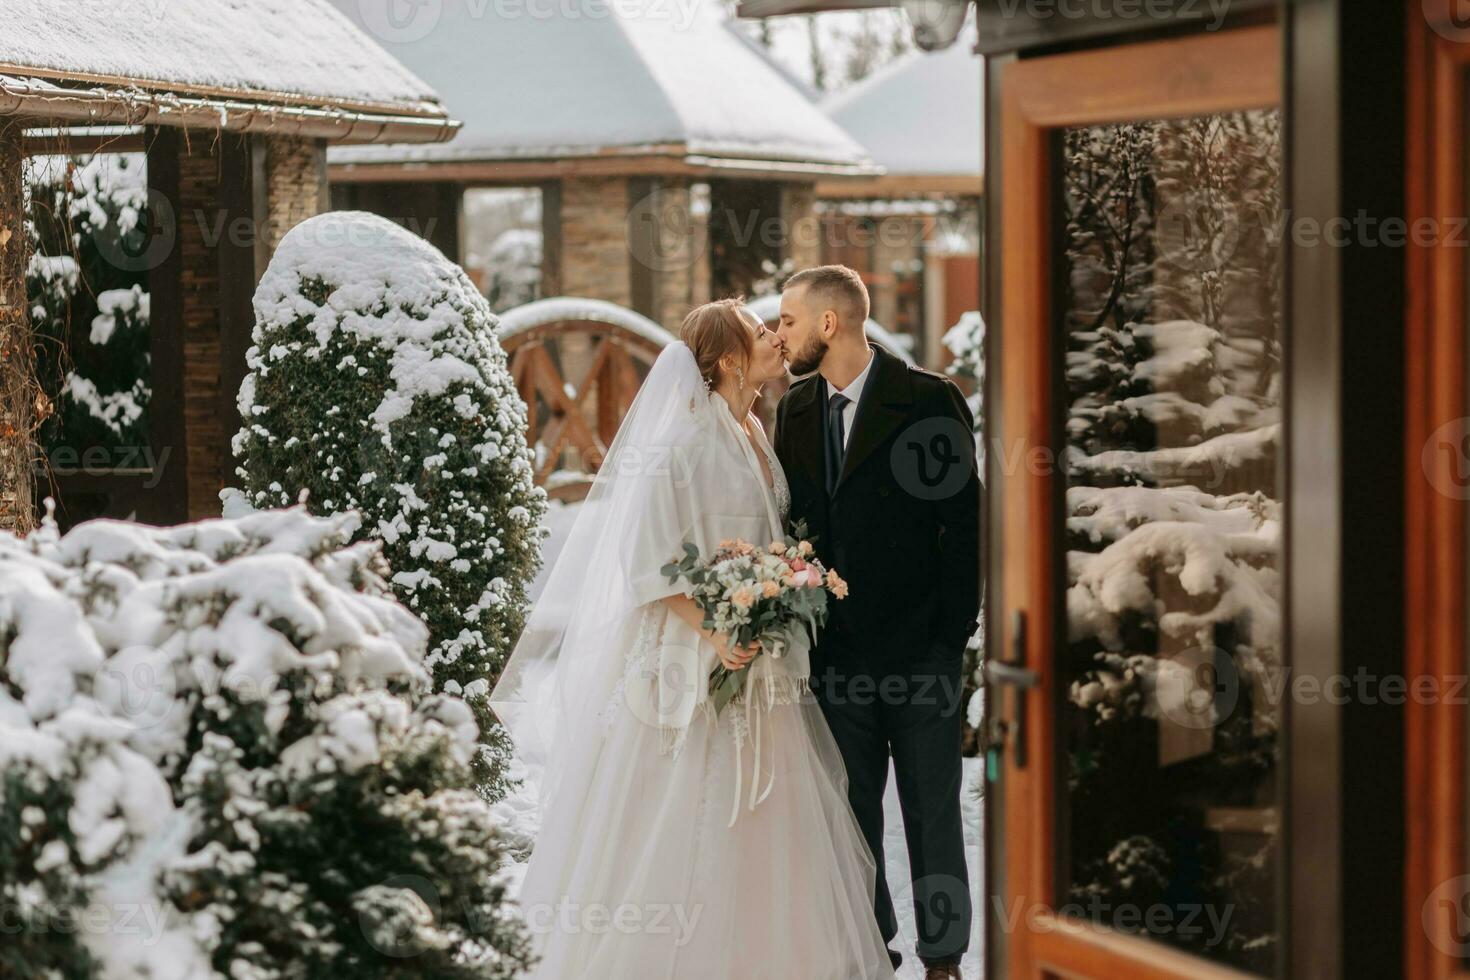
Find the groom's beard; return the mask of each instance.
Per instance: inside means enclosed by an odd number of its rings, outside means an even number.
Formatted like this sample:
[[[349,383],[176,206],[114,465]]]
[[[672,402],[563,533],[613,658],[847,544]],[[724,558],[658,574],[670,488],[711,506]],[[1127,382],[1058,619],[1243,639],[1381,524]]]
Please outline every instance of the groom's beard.
[[[828,351],[830,345],[818,335],[814,338],[804,347],[795,353],[790,362],[789,367],[792,374],[796,376],[805,376],[818,370]]]

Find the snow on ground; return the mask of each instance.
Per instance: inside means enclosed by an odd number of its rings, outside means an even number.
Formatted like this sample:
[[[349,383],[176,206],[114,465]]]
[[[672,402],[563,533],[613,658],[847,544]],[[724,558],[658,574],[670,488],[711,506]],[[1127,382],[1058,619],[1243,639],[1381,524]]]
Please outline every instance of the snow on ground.
[[[921,980],[924,971],[912,951],[917,933],[914,911],[908,898],[909,862],[895,780],[891,773],[885,803],[885,867],[899,917],[902,940],[897,944],[905,959],[897,980]],[[967,855],[974,908],[970,949],[963,962],[965,977],[980,977],[983,954],[982,848],[983,830],[981,798],[983,767],[981,759],[966,759],[962,795]],[[508,838],[517,859],[505,872],[505,879],[516,893],[538,828],[536,801],[540,772],[516,762],[512,771],[522,782],[516,791],[493,807],[497,823]],[[543,544],[544,567],[530,591],[533,599],[538,595],[580,509],[577,504],[551,502],[545,521],[551,533]]]
[[[962,962],[963,975],[971,980],[981,976],[984,949],[983,936],[983,817],[981,791],[984,770],[982,758],[964,759],[965,773],[962,783],[962,807],[964,816],[966,849],[973,909],[970,947]],[[897,975],[899,980],[922,980],[924,970],[913,952],[917,934],[914,909],[908,900],[909,862],[895,780],[891,771],[885,801],[885,866],[891,894],[894,896],[902,939],[897,945],[905,960]]]

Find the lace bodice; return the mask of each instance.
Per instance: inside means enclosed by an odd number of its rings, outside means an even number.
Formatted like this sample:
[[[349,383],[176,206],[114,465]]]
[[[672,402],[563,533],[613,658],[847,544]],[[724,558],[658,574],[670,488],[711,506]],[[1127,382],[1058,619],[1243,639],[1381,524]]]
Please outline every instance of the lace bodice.
[[[791,499],[790,488],[778,459],[769,443],[763,436],[761,440],[762,449],[769,464],[773,479],[772,488],[780,518],[783,524],[789,520],[790,515]]]

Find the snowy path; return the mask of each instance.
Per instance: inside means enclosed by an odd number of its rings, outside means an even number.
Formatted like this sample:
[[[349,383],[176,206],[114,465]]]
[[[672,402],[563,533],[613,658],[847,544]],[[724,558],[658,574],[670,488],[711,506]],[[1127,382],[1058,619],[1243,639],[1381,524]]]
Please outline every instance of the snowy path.
[[[887,877],[895,902],[903,938],[897,945],[905,960],[898,973],[899,980],[923,980],[923,969],[913,952],[916,930],[913,907],[909,900],[909,863],[895,781],[891,771],[885,802],[885,852]],[[962,794],[967,856],[973,905],[972,936],[969,950],[962,964],[965,980],[979,980],[983,955],[983,908],[980,876],[983,831],[981,801],[977,794],[983,774],[982,759],[966,759]]]

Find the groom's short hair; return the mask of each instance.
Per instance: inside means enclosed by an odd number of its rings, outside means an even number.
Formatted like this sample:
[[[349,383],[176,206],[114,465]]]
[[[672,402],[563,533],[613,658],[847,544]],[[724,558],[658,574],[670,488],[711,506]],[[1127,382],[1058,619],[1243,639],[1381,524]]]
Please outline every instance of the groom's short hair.
[[[844,324],[852,324],[860,330],[870,315],[871,304],[868,290],[859,273],[853,269],[843,265],[827,265],[799,271],[786,281],[783,290],[798,286],[805,286],[809,295],[817,296],[830,305],[826,307],[835,310]]]

